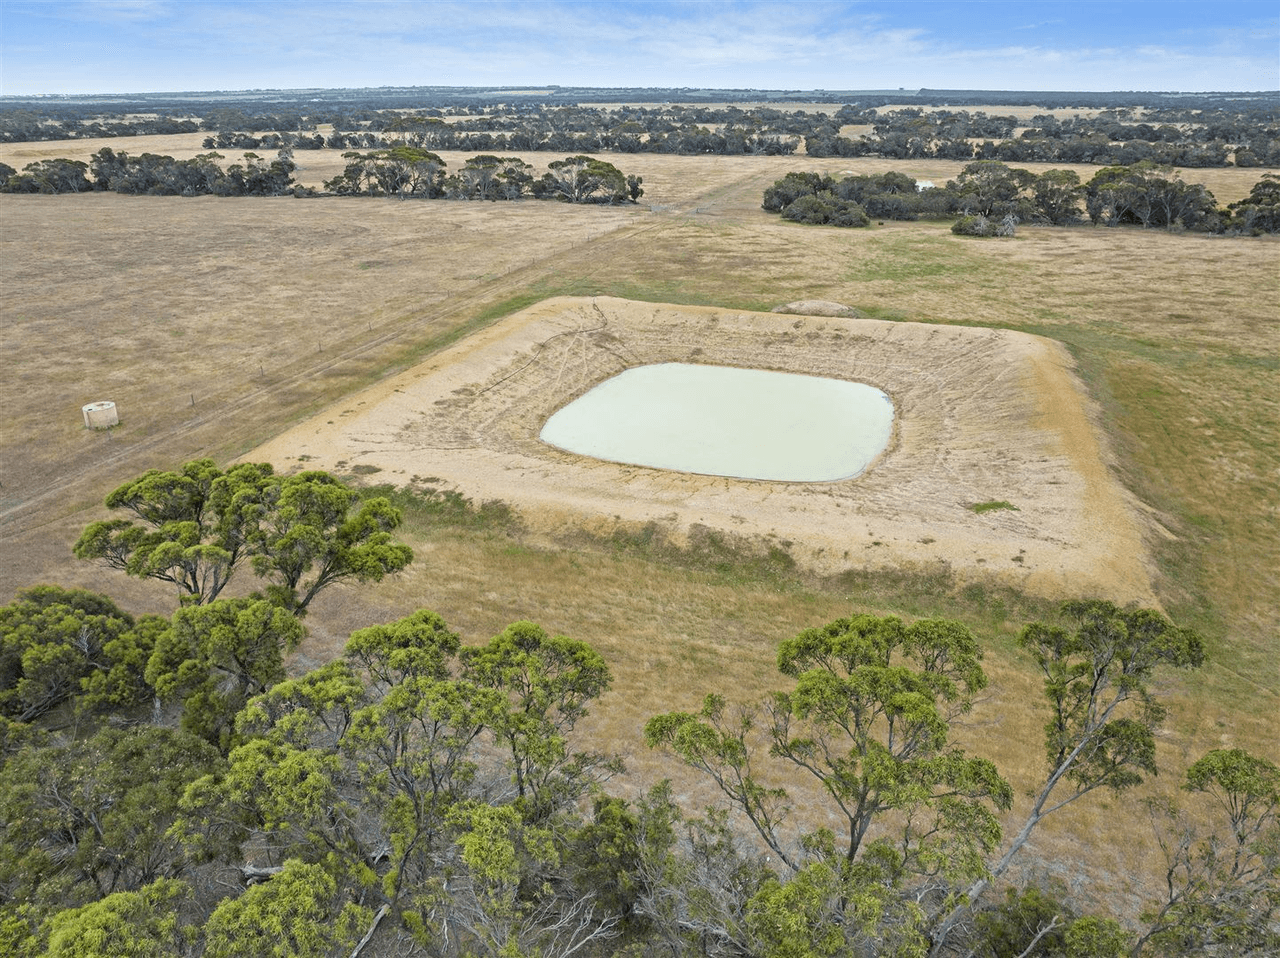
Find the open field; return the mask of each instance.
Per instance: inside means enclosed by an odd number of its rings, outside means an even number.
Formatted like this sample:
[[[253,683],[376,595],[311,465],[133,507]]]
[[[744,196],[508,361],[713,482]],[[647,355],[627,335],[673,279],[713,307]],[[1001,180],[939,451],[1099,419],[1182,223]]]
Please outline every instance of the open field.
[[[391,200],[0,196],[0,264],[6,375],[0,386],[0,600],[37,581],[102,589],[133,611],[167,611],[172,594],[72,560],[69,546],[113,486],[149,467],[169,468],[200,454],[228,461],[515,311],[552,296],[597,296],[759,313],[801,299],[852,305],[875,319],[1024,331],[1062,343],[1089,398],[1083,408],[1101,437],[1099,457],[1143,518],[1155,596],[1175,617],[1206,632],[1213,661],[1199,675],[1170,678],[1170,728],[1161,741],[1161,788],[1172,789],[1181,767],[1211,746],[1242,745],[1273,757],[1280,692],[1280,528],[1275,487],[1280,471],[1279,242],[1123,230],[1023,229],[1010,241],[962,240],[940,223],[896,224],[851,231],[795,226],[759,210],[761,190],[790,169],[896,169],[935,182],[954,175],[961,164],[771,158],[616,157],[623,171],[644,176],[643,206],[600,210],[549,204],[412,203]],[[657,543],[569,531],[524,538],[519,531],[433,524],[412,513],[405,531],[420,558],[406,574],[375,588],[333,590],[313,607],[298,668],[333,656],[353,628],[431,606],[470,641],[482,641],[510,621],[525,617],[598,646],[616,673],[615,687],[591,717],[591,727],[629,757],[636,783],[676,771],[640,745],[640,725],[650,713],[693,706],[707,689],[749,698],[777,685],[771,659],[777,641],[854,609],[962,616],[988,639],[992,690],[963,736],[1004,770],[1021,795],[1038,770],[1041,716],[1028,706],[1038,685],[1010,639],[1025,617],[1043,606],[997,582],[965,590],[941,563],[899,577],[852,563],[844,574],[818,577],[794,574],[784,560],[762,568],[724,553],[679,555]],[[1125,902],[1154,865],[1140,812],[1120,817],[1100,799],[1038,835],[1034,854],[1089,865]],[[1223,202],[1244,195],[1265,170],[1188,170]],[[123,423],[109,434],[84,431],[79,406],[101,398],[118,402]],[[179,153],[173,146],[113,139],[113,149]],[[298,154],[312,178],[333,158]],[[26,144],[62,156],[81,144]],[[1017,493],[994,487],[984,498],[1015,501]],[[778,332],[793,331],[799,316],[779,316]],[[1029,515],[984,513],[992,523]]]

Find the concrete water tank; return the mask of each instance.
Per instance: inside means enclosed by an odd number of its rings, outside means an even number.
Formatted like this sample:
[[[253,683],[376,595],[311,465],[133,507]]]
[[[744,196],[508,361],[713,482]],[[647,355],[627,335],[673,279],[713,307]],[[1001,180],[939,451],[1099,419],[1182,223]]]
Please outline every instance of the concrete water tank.
[[[82,411],[86,428],[97,429],[104,429],[118,425],[119,421],[118,414],[115,403],[110,401],[100,401],[83,406]]]

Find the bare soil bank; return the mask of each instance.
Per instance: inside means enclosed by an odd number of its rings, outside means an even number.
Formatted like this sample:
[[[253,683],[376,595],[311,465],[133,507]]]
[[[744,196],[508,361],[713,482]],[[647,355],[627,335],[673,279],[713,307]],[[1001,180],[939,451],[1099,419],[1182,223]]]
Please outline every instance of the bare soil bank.
[[[602,297],[552,299],[513,315],[405,372],[337,404],[243,457],[273,462],[281,469],[357,470],[400,485],[429,480],[455,488],[478,502],[498,498],[514,507],[533,534],[556,538],[584,529],[602,535],[637,524],[654,524],[678,543],[700,526],[732,535],[758,548],[783,547],[801,566],[821,573],[947,563],[962,580],[998,580],[1042,595],[1091,594],[1155,603],[1139,505],[1111,476],[1105,446],[1065,349],[1050,340],[1020,332],[851,318],[752,313],[716,308],[641,303]],[[677,360],[821,375],[872,384],[890,395],[898,415],[891,447],[861,478],[831,483],[776,483],[689,475],[609,463],[557,450],[537,440],[539,429],[552,412],[601,381],[631,366]],[[1017,508],[974,513],[974,504],[1004,500]]]

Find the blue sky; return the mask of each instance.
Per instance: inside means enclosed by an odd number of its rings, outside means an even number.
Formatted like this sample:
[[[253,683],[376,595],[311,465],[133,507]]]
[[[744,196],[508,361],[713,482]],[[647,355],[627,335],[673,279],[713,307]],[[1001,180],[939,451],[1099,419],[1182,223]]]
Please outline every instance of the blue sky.
[[[1003,2],[884,2],[623,2],[440,0],[436,2],[285,0],[0,0],[0,94],[156,92],[190,90],[427,85],[488,86],[637,86],[799,89],[963,88],[1050,90],[1280,90],[1280,3],[1248,0],[1116,2]]]

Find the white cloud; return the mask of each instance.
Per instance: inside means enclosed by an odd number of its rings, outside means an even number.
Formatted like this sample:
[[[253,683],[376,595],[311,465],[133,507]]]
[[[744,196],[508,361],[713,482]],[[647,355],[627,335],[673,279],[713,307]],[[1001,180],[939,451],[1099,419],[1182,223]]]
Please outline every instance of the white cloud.
[[[1010,29],[1019,31],[1034,30],[1038,30],[1063,24],[1065,21],[1058,19],[1052,19],[1033,23],[1017,25],[1010,27]]]
[[[94,0],[77,4],[77,15],[86,20],[121,22],[134,22],[159,20],[169,15],[171,6],[162,0]]]
[[[210,0],[111,0],[77,3],[6,3],[6,11],[22,11],[31,34],[52,16],[60,20],[46,42],[5,39],[5,85],[11,92],[405,85],[496,85],[683,86],[846,89],[911,87],[1009,89],[1276,89],[1275,23],[1263,20],[1224,21],[1211,31],[1190,29],[1190,23],[1167,19],[1143,48],[1069,42],[1064,28],[1050,20],[1007,27],[998,43],[937,25],[937,5],[920,6],[915,23],[899,7],[878,3],[732,3],[406,2],[391,0],[360,2],[214,2]]]

